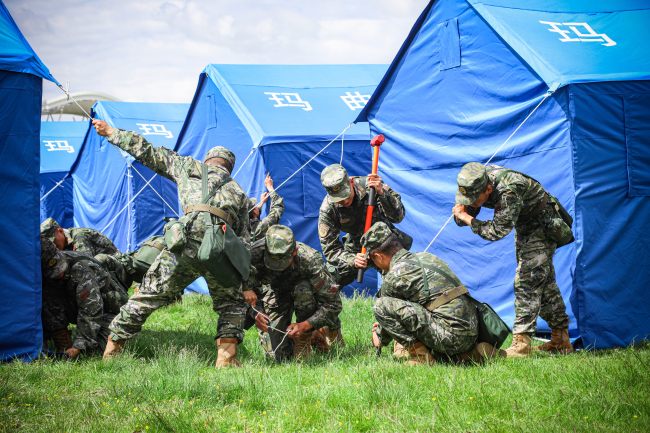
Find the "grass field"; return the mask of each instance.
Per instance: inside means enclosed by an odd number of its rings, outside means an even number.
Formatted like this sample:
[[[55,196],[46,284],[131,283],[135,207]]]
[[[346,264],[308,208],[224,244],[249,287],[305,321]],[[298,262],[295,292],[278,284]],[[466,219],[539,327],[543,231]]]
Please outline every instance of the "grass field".
[[[249,330],[241,355],[244,369],[214,370],[215,353],[213,343],[216,322],[208,297],[188,296],[181,303],[154,313],[140,336],[128,345],[126,355],[107,363],[95,358],[74,362],[44,360],[28,364],[17,362],[0,366],[0,432],[290,432],[294,431],[445,432],[650,432],[650,347],[579,354],[561,357],[539,355],[527,360],[499,359],[485,366],[458,366],[408,367],[392,359],[387,349],[379,360],[368,342],[372,320],[370,299],[345,300],[342,320],[347,346],[338,352],[316,356],[302,364],[275,365],[266,361],[257,342],[255,330]]]

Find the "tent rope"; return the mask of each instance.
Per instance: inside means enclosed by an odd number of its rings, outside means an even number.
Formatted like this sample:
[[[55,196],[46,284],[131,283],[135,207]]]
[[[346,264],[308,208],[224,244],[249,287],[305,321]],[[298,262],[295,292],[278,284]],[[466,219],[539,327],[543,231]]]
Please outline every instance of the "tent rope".
[[[345,133],[345,129],[341,137],[341,151],[340,160],[339,164],[341,165],[343,164],[344,152],[344,147]],[[349,128],[352,124],[351,124],[347,127]]]
[[[178,217],[180,217],[180,216],[177,212],[165,199],[153,186],[150,186],[151,190],[155,193],[168,208],[171,209],[174,214]],[[135,166],[132,166],[133,170],[144,180],[148,180],[139,172]],[[159,175],[155,174],[152,176],[155,177]]]
[[[234,179],[241,170],[252,155],[257,148],[255,147],[253,147],[247,156],[241,164],[237,171],[235,173],[232,177]]]
[[[66,175],[58,182],[46,193],[40,198],[41,203],[47,196],[48,196],[56,189],[62,185],[65,180],[69,177],[70,173],[66,173]]]
[[[81,110],[89,119],[92,119],[92,117],[84,107],[80,105],[80,103],[70,94],[69,89],[69,84],[68,82],[67,89],[63,87],[60,83],[57,87],[66,95],[68,100],[72,100]]]
[[[276,347],[280,348],[288,336],[288,332],[281,330],[278,328],[274,327],[269,324],[267,327],[283,334],[285,335],[283,337]],[[257,313],[260,314],[270,320],[266,314],[261,312],[251,305],[251,309]],[[265,352],[271,356],[275,357],[275,350],[272,350],[268,351],[264,348]]]
[[[518,126],[507,138],[494,152],[490,157],[484,164],[485,165],[489,164],[500,151],[511,139],[523,126],[528,120],[537,110],[556,90],[550,88],[542,99],[526,117]],[[449,224],[453,218],[453,213],[452,213],[424,250],[424,252],[428,251],[430,247],[434,244],[442,232]]]

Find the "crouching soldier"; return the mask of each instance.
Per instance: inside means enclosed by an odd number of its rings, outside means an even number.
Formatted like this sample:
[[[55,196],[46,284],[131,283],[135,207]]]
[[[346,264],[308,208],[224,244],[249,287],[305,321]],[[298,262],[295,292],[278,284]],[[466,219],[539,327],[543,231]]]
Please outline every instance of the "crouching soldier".
[[[99,355],[104,350],[109,331],[109,325],[121,307],[128,299],[127,291],[96,261],[91,257],[81,253],[70,251],[59,251],[54,244],[46,238],[42,238],[43,302],[42,315],[45,338],[53,338],[57,351],[64,352],[70,359],[75,359],[82,353],[95,352]],[[71,323],[76,325],[76,334],[73,341],[67,327]]]
[[[81,252],[91,256],[99,254],[107,254],[111,255],[120,252],[110,239],[98,231],[88,228],[74,228],[64,229],[52,218],[48,218],[40,224],[40,232],[42,237],[46,237],[53,242],[59,250],[65,250]]]
[[[283,361],[293,356],[299,360],[311,354],[311,342],[314,331],[327,327],[320,332],[326,333],[329,344],[342,343],[339,315],[342,309],[338,287],[325,268],[321,254],[304,243],[296,242],[292,230],[285,226],[275,225],[269,228],[264,238],[252,244],[252,260],[253,270],[246,286],[258,292],[258,296],[263,298],[264,308],[268,316],[258,314],[257,321],[261,322],[263,330],[268,327],[273,352],[277,361]],[[292,324],[292,317],[295,311],[297,321]],[[262,286],[266,286],[262,294]]]
[[[374,264],[383,272],[383,282],[373,308],[377,322],[373,327],[373,346],[378,347],[384,346],[394,339],[407,348],[411,365],[435,363],[435,357],[478,362],[484,359],[502,353],[487,343],[477,343],[478,331],[478,319],[476,307],[468,297],[467,290],[446,264],[434,255],[425,252],[415,254],[407,251],[385,223],[379,222],[373,225],[361,240]]]
[[[120,253],[112,255],[106,254],[99,254],[94,257],[98,261],[121,282],[123,286],[127,288],[131,287],[133,283],[142,283],[144,276],[155,260],[165,247],[163,236],[153,236],[143,242],[140,248],[130,253],[124,254]]]

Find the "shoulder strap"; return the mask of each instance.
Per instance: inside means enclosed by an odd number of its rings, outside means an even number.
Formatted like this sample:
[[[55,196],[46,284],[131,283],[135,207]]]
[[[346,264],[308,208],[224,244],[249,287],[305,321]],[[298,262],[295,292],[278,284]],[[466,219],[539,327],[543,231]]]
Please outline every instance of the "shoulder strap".
[[[208,169],[206,163],[202,164],[202,203],[205,204],[207,203],[209,198],[208,195]]]
[[[413,254],[416,259],[423,275],[423,280],[424,288],[425,288],[428,293],[430,288],[429,282],[429,279],[425,269],[420,259],[417,255]]]

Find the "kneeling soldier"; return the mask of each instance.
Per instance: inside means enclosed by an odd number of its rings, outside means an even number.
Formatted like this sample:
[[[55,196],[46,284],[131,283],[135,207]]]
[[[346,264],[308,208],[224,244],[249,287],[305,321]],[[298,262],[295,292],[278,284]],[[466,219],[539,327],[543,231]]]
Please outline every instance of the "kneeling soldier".
[[[121,307],[128,299],[127,291],[94,259],[82,253],[70,251],[58,251],[54,243],[42,237],[43,298],[42,317],[45,336],[53,338],[58,351],[64,351],[69,358],[75,359],[83,352],[96,352],[100,354],[104,349],[109,332],[108,326]],[[70,337],[68,326],[71,322],[77,326],[74,341]]]
[[[276,225],[269,228],[264,238],[254,243],[252,247],[252,260],[253,270],[246,286],[258,292],[263,297],[264,309],[268,315],[268,319],[259,314],[257,320],[262,322],[262,328],[266,328],[270,321],[269,332],[273,351],[278,362],[291,357],[303,358],[311,353],[312,332],[328,326],[328,338],[331,343],[342,342],[339,315],[342,309],[338,287],[325,268],[321,254],[304,243],[296,242],[292,230],[285,226]],[[293,350],[284,333],[276,330],[287,330],[287,335],[293,342]],[[291,323],[294,311],[296,315],[296,323]],[[260,289],[264,284],[266,288],[262,294]]]
[[[92,256],[99,254],[107,254],[112,255],[120,252],[112,241],[101,233],[93,229],[87,228],[72,228],[64,229],[52,218],[48,218],[40,224],[40,232],[42,237],[46,237],[54,243],[59,250],[77,251]]]
[[[382,272],[383,282],[373,309],[377,321],[373,328],[373,346],[380,347],[394,339],[407,348],[409,355],[409,365],[435,363],[435,357],[444,357],[460,360],[478,361],[501,353],[487,343],[477,343],[478,331],[478,318],[476,308],[467,295],[467,290],[446,264],[434,255],[424,252],[415,254],[406,250],[385,223],[379,222],[373,225],[360,241],[369,253],[369,257]]]

